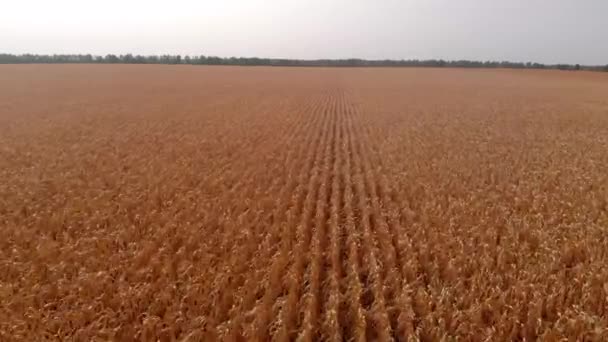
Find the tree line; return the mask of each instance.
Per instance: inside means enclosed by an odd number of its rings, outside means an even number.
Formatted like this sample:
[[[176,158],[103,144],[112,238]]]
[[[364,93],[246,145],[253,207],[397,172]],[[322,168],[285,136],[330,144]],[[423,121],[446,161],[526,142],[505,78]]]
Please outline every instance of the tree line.
[[[529,62],[489,61],[455,60],[432,59],[426,60],[411,59],[405,60],[393,60],[389,59],[381,60],[349,59],[321,59],[313,60],[247,57],[192,56],[170,55],[134,55],[130,54],[118,55],[110,54],[103,56],[87,54],[57,54],[51,55],[23,54],[19,55],[11,54],[0,54],[0,64],[23,64],[42,63],[46,64],[85,63],[114,64],[169,64],[210,65],[257,66],[297,66],[302,67],[313,66],[336,67],[448,67],[471,68],[501,68],[524,69],[548,69],[571,70],[608,71],[608,65],[602,66],[595,66],[575,64],[545,64]]]

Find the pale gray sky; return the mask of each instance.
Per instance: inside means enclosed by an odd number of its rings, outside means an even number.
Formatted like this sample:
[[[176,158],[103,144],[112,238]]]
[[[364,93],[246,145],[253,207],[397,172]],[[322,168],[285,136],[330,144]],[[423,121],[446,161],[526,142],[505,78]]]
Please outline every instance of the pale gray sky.
[[[528,61],[552,63],[608,64],[608,0],[365,0],[251,0],[247,1],[225,0],[208,1],[202,0],[163,1],[149,0],[112,0],[94,1],[72,0],[5,0],[0,7],[0,53],[29,53],[154,54],[191,54],[301,58],[341,58],[394,59],[427,58]]]

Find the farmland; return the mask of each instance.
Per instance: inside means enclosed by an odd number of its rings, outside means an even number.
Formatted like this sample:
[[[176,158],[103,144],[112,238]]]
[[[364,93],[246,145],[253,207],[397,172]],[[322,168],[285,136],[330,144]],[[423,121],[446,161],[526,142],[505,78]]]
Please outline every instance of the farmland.
[[[273,340],[285,341],[446,340],[608,340],[608,74],[584,72],[393,68],[306,68],[91,65],[25,65],[0,67],[0,340],[152,341]]]

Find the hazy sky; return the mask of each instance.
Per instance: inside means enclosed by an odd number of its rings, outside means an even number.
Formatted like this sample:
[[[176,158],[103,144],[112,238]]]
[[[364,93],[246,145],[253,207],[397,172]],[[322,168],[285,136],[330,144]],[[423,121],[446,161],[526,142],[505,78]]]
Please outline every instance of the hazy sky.
[[[73,0],[3,0],[0,9],[0,53],[29,53],[154,54],[191,54],[301,58],[338,58],[355,57],[373,59],[390,58],[394,59],[427,58],[528,61],[552,63],[608,64],[608,0],[337,0],[251,0],[247,1],[225,0],[206,1],[202,0],[164,1],[148,0],[111,0],[95,1]]]

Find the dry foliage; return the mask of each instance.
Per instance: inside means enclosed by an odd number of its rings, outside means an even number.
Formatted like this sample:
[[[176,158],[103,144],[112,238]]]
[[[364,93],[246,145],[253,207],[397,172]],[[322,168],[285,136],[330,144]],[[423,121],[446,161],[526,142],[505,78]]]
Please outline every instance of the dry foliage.
[[[27,66],[0,66],[0,340],[149,341],[276,340],[327,341],[404,340],[441,341],[464,340],[607,340],[608,329],[608,75],[578,72],[434,69],[307,69],[164,66]]]

